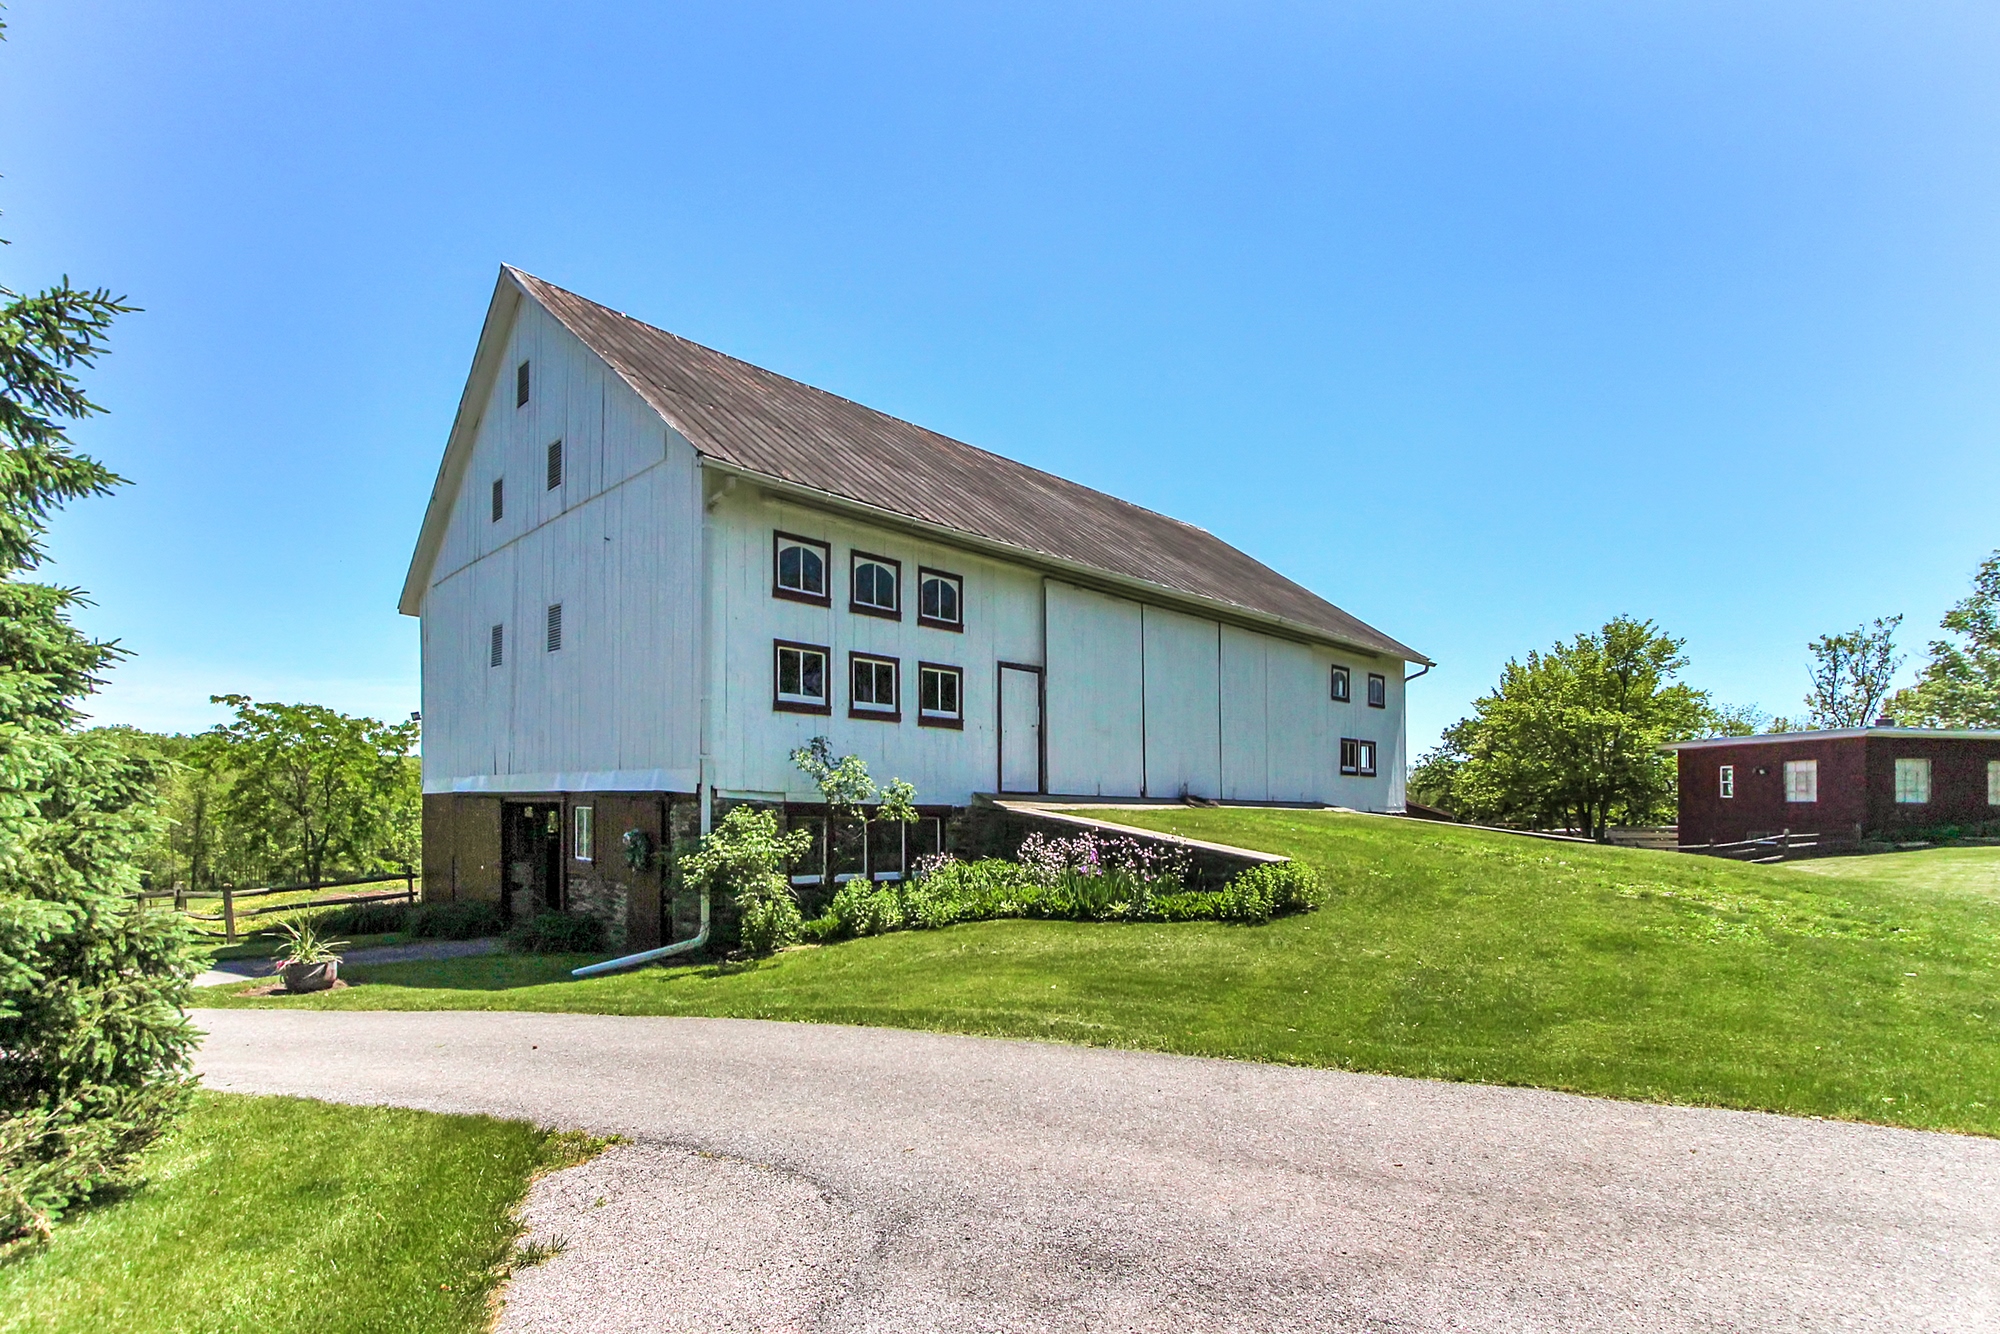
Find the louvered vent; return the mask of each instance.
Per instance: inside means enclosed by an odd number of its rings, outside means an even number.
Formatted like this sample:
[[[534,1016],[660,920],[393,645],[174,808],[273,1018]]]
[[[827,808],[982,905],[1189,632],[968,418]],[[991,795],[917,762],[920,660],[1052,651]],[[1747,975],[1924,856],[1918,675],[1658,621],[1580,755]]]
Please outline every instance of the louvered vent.
[[[496,523],[502,519],[504,512],[504,498],[503,479],[496,478],[492,483],[491,490],[491,520]]]
[[[490,667],[498,667],[502,665],[504,654],[504,625],[495,623],[490,629],[489,662]]]
[[[563,442],[558,440],[549,445],[547,453],[547,488],[552,490],[562,486],[564,474]]]
[[[517,407],[524,405],[529,401],[531,377],[530,362],[522,361],[517,368],[516,387]]]
[[[562,617],[563,609],[562,604],[549,604],[546,615],[546,649],[550,652],[560,651],[562,645]]]

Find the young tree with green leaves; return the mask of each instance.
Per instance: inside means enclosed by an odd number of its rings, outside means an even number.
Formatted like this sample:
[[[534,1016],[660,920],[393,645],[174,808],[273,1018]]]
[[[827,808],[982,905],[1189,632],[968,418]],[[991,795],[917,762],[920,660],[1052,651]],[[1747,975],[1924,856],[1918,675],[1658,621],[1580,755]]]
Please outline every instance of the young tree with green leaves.
[[[840,828],[858,829],[862,845],[866,846],[869,824],[881,822],[912,823],[918,818],[914,805],[917,790],[908,781],[895,777],[879,787],[869,773],[868,766],[859,756],[851,754],[835,759],[826,736],[814,736],[807,745],[791,752],[793,764],[814,781],[828,810],[830,840]]]
[[[1412,793],[1463,818],[1495,823],[1574,828],[1600,840],[1613,822],[1648,823],[1671,817],[1675,787],[1674,765],[1661,746],[1708,732],[1719,719],[1705,693],[1673,679],[1686,664],[1682,645],[1650,622],[1620,616],[1596,631],[1507,663],[1495,690],[1475,702],[1473,714],[1447,729],[1440,745],[1414,768],[1408,781]]]
[[[157,1136],[186,1095],[195,1036],[182,1011],[195,965],[178,915],[135,899],[141,851],[154,834],[159,764],[98,731],[79,731],[79,706],[120,651],[83,635],[69,619],[82,594],[24,577],[42,564],[48,516],[64,503],[105,494],[122,480],[72,446],[69,424],[98,412],[76,375],[104,354],[106,332],[117,315],[135,309],[103,289],[82,290],[64,282],[29,296],[0,286],[0,1248],[44,1238],[69,1204],[128,1175],[136,1154]]]
[[[1867,727],[1873,722],[1895,674],[1905,659],[1895,651],[1894,634],[1903,617],[1899,615],[1860,625],[1850,632],[1821,636],[1809,643],[1811,690],[1805,701],[1813,728],[1840,729]]]
[[[1898,692],[1889,705],[1890,712],[1904,725],[1946,728],[2000,729],[2000,550],[1996,550],[1975,571],[1972,593],[1946,613],[1940,626],[1951,637],[1934,640],[1928,645],[1929,657],[1916,684]]]
[[[220,809],[249,862],[267,876],[318,887],[332,870],[364,871],[412,864],[417,854],[409,808],[420,801],[414,749],[419,735],[417,721],[395,724],[343,714],[320,705],[259,703],[239,694],[211,697],[231,707],[236,717],[205,735],[225,752],[232,777]]]

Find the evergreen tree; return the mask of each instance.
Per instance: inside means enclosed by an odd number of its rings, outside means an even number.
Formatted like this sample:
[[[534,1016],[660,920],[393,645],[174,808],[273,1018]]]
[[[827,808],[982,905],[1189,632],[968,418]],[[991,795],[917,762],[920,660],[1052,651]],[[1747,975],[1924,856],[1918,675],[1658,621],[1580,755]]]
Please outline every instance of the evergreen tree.
[[[0,1248],[45,1236],[65,1206],[129,1173],[136,1154],[161,1131],[185,1095],[195,1037],[182,1010],[193,968],[187,936],[176,914],[136,902],[137,860],[154,827],[159,764],[101,731],[80,731],[78,706],[120,651],[83,635],[69,620],[81,593],[26,578],[43,563],[47,516],[70,501],[104,494],[122,480],[71,446],[66,424],[98,412],[75,376],[105,351],[104,336],[115,315],[133,309],[107,291],[76,289],[67,281],[31,296],[0,288]]]

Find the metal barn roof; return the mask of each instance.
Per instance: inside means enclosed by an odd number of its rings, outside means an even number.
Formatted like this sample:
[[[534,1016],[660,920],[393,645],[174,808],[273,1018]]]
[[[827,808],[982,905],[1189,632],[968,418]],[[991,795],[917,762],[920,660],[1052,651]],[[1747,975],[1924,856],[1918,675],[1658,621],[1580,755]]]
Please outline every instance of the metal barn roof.
[[[1423,664],[1430,660],[1202,529],[896,418],[661,330],[511,267],[503,267],[502,284],[511,279],[605,361],[706,460],[1067,565],[1098,571],[1287,623],[1318,638]]]

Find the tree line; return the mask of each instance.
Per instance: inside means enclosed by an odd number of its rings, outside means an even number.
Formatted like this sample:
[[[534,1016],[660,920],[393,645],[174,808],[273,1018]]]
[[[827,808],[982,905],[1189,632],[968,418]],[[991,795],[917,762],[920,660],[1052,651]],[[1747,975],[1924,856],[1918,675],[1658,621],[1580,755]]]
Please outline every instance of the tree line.
[[[1476,823],[1573,830],[1600,839],[1611,826],[1672,823],[1678,800],[1675,760],[1663,747],[1696,737],[1868,726],[1886,709],[1899,725],[1948,728],[2000,728],[2000,554],[1998,549],[1975,572],[1971,594],[1947,612],[1914,684],[1892,691],[1893,679],[1906,659],[1894,647],[1901,616],[1875,619],[1846,632],[1819,636],[1807,645],[1808,685],[1803,720],[1771,716],[1754,707],[1727,707],[1680,678],[1689,664],[1683,641],[1648,621],[1625,616],[1504,665],[1499,681],[1408,773],[1409,799]]]
[[[416,719],[396,724],[344,714],[321,705],[256,702],[241,694],[211,697],[231,710],[231,719],[197,735],[158,734],[122,727],[99,729],[124,749],[153,763],[160,820],[137,854],[143,880],[151,889],[206,893],[225,885],[286,884],[317,886],[332,880],[415,867],[421,856],[421,796]]]

